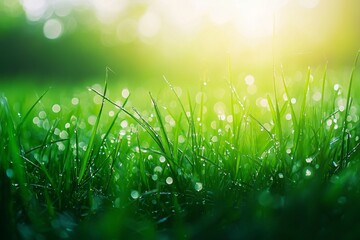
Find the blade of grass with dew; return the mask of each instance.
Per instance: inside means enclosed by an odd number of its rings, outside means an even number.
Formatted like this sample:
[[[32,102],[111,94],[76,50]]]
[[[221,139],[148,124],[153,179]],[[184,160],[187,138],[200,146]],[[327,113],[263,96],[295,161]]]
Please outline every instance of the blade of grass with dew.
[[[146,174],[146,170],[144,157],[142,153],[141,145],[139,137],[139,134],[137,134],[136,137],[138,152],[139,156],[138,160],[140,175],[142,182],[143,183],[144,183],[146,189],[149,189],[150,187],[149,180]]]
[[[189,112],[190,116],[188,116],[190,121],[189,122],[189,134],[188,138],[190,139],[191,145],[190,143],[192,154],[192,165],[196,172],[198,172],[199,166],[198,168],[199,163],[198,158],[199,155],[197,145],[198,147],[197,141],[197,137],[198,137],[196,132],[194,116],[196,106],[192,107],[192,103],[189,92],[187,95],[188,95]]]
[[[167,134],[165,126],[163,123],[162,116],[157,104],[157,103],[153,97],[150,92],[150,97],[154,108],[156,117],[158,122],[160,126],[160,131],[162,135],[162,141],[159,142],[165,142],[165,147],[163,143],[163,145],[162,149],[165,150],[164,153],[168,161],[168,165],[171,172],[173,176],[174,182],[177,187],[179,191],[181,190],[178,176],[176,173],[175,168],[176,162],[174,161],[173,154],[173,146],[172,146]]]
[[[135,108],[133,108],[134,112],[138,115],[139,119],[134,116],[133,117],[140,125],[150,136],[155,142],[160,149],[163,154],[167,153],[166,152],[166,148],[165,150],[164,145],[160,136],[159,135],[154,129],[142,116]]]
[[[94,142],[99,124],[100,122],[100,118],[102,114],[103,109],[105,100],[105,98],[103,98],[101,104],[100,109],[97,116],[95,124],[93,127],[89,142],[84,156],[81,162],[81,164],[78,177],[78,183],[79,185],[84,176],[86,169],[88,165],[89,160],[90,160],[94,145]],[[105,81],[104,91],[103,96],[106,96],[107,88],[107,81]]]
[[[323,76],[322,81],[321,98],[321,104],[320,108],[321,116],[321,121],[323,118],[325,113],[324,111],[324,107],[325,91],[325,87],[327,75],[327,68],[328,64],[326,64],[325,67]]]
[[[113,176],[115,163],[115,160],[118,159],[118,158],[120,154],[120,149],[122,142],[122,138],[120,134],[119,135],[117,139],[114,151],[112,155],[112,160],[110,166],[110,173],[106,186],[105,191],[107,192],[109,188],[110,184],[111,181]]]
[[[6,157],[1,157],[0,160],[1,160],[0,165],[6,167],[11,167],[13,174],[13,181],[19,185],[20,196],[21,196],[25,209],[27,209],[26,204],[31,194],[28,188],[26,187],[27,183],[26,176],[26,172],[24,168],[24,164],[21,158],[20,145],[19,147],[16,141],[17,134],[16,136],[15,124],[11,115],[10,108],[9,104],[7,100],[4,96],[0,96],[0,107],[2,113],[0,117],[2,127],[0,128],[4,131],[2,137],[6,139],[6,142],[4,146],[2,146]]]
[[[25,114],[18,126],[17,128],[18,134],[21,129],[21,128],[25,121],[28,117],[37,104],[41,101],[43,97],[47,94],[50,89],[47,89],[34,103]]]
[[[167,135],[165,126],[162,119],[162,116],[158,107],[157,103],[151,94],[149,92],[151,100],[152,101],[155,112],[158,122],[160,126],[160,130],[162,135],[163,142],[165,143],[164,146],[165,154],[168,156],[172,156],[172,147],[170,143],[170,141]]]
[[[137,115],[138,115],[139,119],[137,118],[132,114],[127,111],[126,110],[109,99],[104,95],[100,93],[95,90],[93,90],[94,92],[103,97],[103,99],[108,101],[119,108],[123,109],[124,112],[138,123],[139,123],[142,128],[146,131],[155,142],[158,146],[163,154],[168,159],[169,163],[169,168],[172,173],[174,177],[176,176],[174,168],[174,164],[176,165],[173,160],[172,157],[172,147],[170,141],[167,136],[166,131],[161,118],[161,114],[159,109],[155,100],[150,93],[151,100],[152,100],[155,111],[158,121],[160,125],[160,130],[163,136],[162,139],[159,135],[153,128],[141,115],[134,107],[133,109]],[[175,184],[180,190],[179,185],[177,179],[174,179]],[[163,142],[163,141],[165,141],[165,147]]]
[[[180,104],[182,110],[189,124],[189,118],[186,114],[186,111],[184,105],[181,100],[179,95],[178,94],[175,90],[171,83],[169,82],[165,76],[163,76],[164,81],[166,82],[172,92],[173,92],[177,99],[179,104]]]
[[[165,76],[163,76],[164,80],[168,85],[171,91],[173,92],[177,99],[179,104],[180,104],[182,111],[185,117],[188,124],[188,133],[186,139],[185,137],[184,149],[187,149],[190,143],[189,140],[191,137],[191,133],[194,129],[193,128],[194,125],[191,119],[191,116],[188,116],[183,103],[180,98],[180,97],[176,91],[175,90],[171,83],[167,80]],[[187,158],[185,156],[185,150],[181,150],[179,148],[179,150],[181,154],[179,158],[180,159],[187,159],[190,165],[194,166],[194,162],[192,162]],[[175,136],[177,136],[180,129],[181,115],[180,116],[178,122],[178,123]],[[178,142],[176,138],[176,143],[174,139],[174,141],[173,146],[174,144],[174,149],[177,149],[177,146]],[[178,152],[175,152],[174,154],[174,158],[177,159]],[[180,162],[179,164],[181,167],[182,162]],[[191,108],[191,103],[190,105],[190,110]]]
[[[163,153],[165,150],[161,141],[158,134],[153,128],[142,116],[135,108],[132,108],[135,113],[138,117],[128,111],[124,108],[117,104],[107,97],[94,89],[91,89],[93,92],[100,96],[107,101],[117,108],[122,109],[122,111],[136,122],[146,131],[159,147]]]
[[[294,137],[294,154],[298,152],[299,147],[300,139],[302,136],[305,125],[305,118],[306,112],[305,114],[307,96],[309,88],[310,76],[311,72],[310,67],[308,67],[307,76],[306,74],[305,84],[302,101],[300,109],[299,120],[297,128],[298,128],[297,134]]]
[[[297,132],[298,128],[297,130],[298,123],[297,122],[297,118],[295,113],[294,108],[291,102],[290,97],[289,91],[287,85],[285,81],[285,78],[283,68],[281,64],[281,72],[282,72],[281,76],[285,92],[286,96],[287,96],[287,100],[289,104],[290,109],[292,117],[293,126],[295,131]],[[296,134],[295,132],[294,134]]]
[[[113,120],[112,121],[105,134],[103,137],[96,155],[94,158],[97,159],[99,156],[101,151],[100,150],[102,146],[105,146],[105,142],[110,133],[114,126],[121,112],[123,112],[126,105],[130,97],[130,94],[125,100],[122,105],[119,109],[117,113],[115,115]],[[110,158],[112,155],[112,160],[110,166],[111,166],[110,169],[113,169],[113,165],[117,155],[119,151],[120,146],[118,142],[117,142],[116,146],[112,153],[107,157],[105,159],[102,163],[100,163],[98,168],[95,171],[95,173],[99,172],[102,167],[105,166],[106,163]],[[112,170],[110,174],[112,175]],[[106,188],[107,190],[108,186],[108,184]],[[118,139],[118,141],[122,141],[120,140]],[[111,178],[112,177],[108,178],[111,179]]]
[[[359,50],[356,56],[351,72],[348,89],[346,103],[344,117],[343,127],[342,131],[341,148],[341,156],[339,165],[341,169],[342,168],[345,167],[347,159],[346,160],[345,147],[346,141],[345,136],[346,138],[348,124],[347,117],[349,112],[350,106],[351,93],[353,82],[354,76],[358,61],[360,53],[360,50]]]
[[[279,107],[278,94],[277,95],[276,78],[275,70],[274,68],[273,84],[274,92],[274,96],[275,112],[272,113],[274,114],[273,118],[277,135],[277,140],[279,145],[282,146],[282,140],[283,136],[282,132],[281,115]]]
[[[230,81],[229,86],[231,91],[231,95],[230,95],[232,107],[233,121],[233,129],[234,135],[233,140],[234,148],[236,151],[236,156],[235,175],[235,179],[240,178],[238,177],[242,178],[239,176],[240,172],[239,171],[241,163],[241,148],[240,144],[244,141],[240,141],[241,135],[241,131],[244,119],[248,116],[248,114],[243,103],[242,103],[240,98],[235,88],[231,82]],[[235,112],[235,108],[234,103],[235,105],[235,101],[235,97],[241,109],[241,112],[239,113],[240,117],[238,121],[237,120]]]
[[[114,126],[118,118],[118,117],[125,107],[130,97],[130,94],[125,100],[122,105],[121,107],[115,115],[113,120],[112,121],[109,127],[108,127],[106,132],[104,136],[103,134],[102,140],[99,146],[99,151],[98,149],[96,156],[95,154],[95,159],[97,159],[98,158],[101,151],[100,150],[101,147],[104,146],[106,140]]]

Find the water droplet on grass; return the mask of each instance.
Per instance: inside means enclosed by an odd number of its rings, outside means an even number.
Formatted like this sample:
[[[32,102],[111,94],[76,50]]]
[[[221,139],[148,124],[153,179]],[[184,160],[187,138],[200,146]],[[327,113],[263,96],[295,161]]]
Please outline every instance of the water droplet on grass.
[[[91,125],[95,125],[96,121],[96,116],[94,115],[92,115],[88,117],[88,123]]]
[[[116,198],[114,202],[114,207],[116,208],[120,208],[120,198]]]
[[[101,96],[97,95],[96,94],[93,98],[93,103],[98,105],[102,103],[103,98]]]
[[[169,185],[171,185],[173,182],[173,178],[171,177],[167,177],[166,179],[166,183]]]
[[[139,192],[135,190],[131,191],[131,197],[134,199],[138,199],[140,196]]]
[[[251,86],[249,85],[253,85],[255,81],[255,79],[253,75],[250,74],[246,76],[244,80],[245,80],[246,85]]]
[[[55,113],[57,113],[61,111],[61,106],[58,104],[54,104],[52,107],[52,111]]]
[[[34,117],[33,120],[33,124],[37,125],[41,122],[40,121],[39,117]]]
[[[200,191],[203,189],[203,184],[200,182],[196,182],[194,188],[195,190],[199,192]]]
[[[160,156],[159,159],[160,162],[163,163],[167,160],[166,159],[164,156]]]
[[[211,142],[215,142],[214,143],[218,141],[218,137],[217,136],[213,136],[211,139]]]
[[[163,169],[162,168],[161,166],[157,166],[154,168],[154,172],[158,172],[161,173]]]
[[[65,146],[62,142],[58,142],[56,143],[58,147],[59,152],[60,151],[64,151],[65,150]]]
[[[9,168],[9,169],[6,170],[6,174],[8,178],[12,178],[14,175],[14,171],[13,170]]]
[[[321,93],[317,91],[318,92],[316,92],[312,95],[312,99],[315,101],[320,101],[322,97]]]
[[[75,97],[71,99],[71,103],[74,105],[78,105],[79,103],[79,99]]]
[[[38,115],[40,117],[38,118],[44,119],[48,116],[47,115],[45,111],[40,111]]]
[[[122,90],[121,94],[123,98],[127,98],[130,94],[130,91],[126,88]]]
[[[326,124],[329,128],[331,126],[332,122],[331,118],[330,120],[329,118],[326,122]]]
[[[185,141],[185,137],[181,135],[179,135],[178,138],[178,142],[180,143],[184,143]]]
[[[64,130],[62,131],[61,131],[59,135],[61,139],[67,139],[69,137],[68,133]]]
[[[54,130],[54,134],[57,135],[59,135],[61,131],[60,130],[59,128],[55,128]]]

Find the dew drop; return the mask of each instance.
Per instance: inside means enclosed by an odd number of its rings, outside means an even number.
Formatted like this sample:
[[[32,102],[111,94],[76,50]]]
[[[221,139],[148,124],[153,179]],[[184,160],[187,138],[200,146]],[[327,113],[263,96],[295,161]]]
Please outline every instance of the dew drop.
[[[158,175],[157,174],[153,174],[152,176],[152,180],[157,181],[158,179]]]
[[[194,188],[195,190],[199,192],[200,191],[203,189],[203,184],[200,182],[196,182]]]
[[[164,156],[160,156],[159,159],[160,162],[163,163],[167,160],[166,159]]]
[[[255,79],[253,75],[250,74],[246,76],[244,80],[245,80],[246,85],[251,86],[249,85],[253,85],[255,81]]]
[[[78,105],[79,103],[79,99],[75,97],[71,99],[71,103],[74,105]]]
[[[40,117],[38,118],[44,119],[48,116],[47,115],[45,111],[40,111],[38,115]]]
[[[38,117],[34,117],[33,120],[33,124],[38,125],[40,123],[40,119]]]
[[[59,104],[54,104],[52,107],[52,111],[55,113],[57,113],[61,111],[61,108]]]
[[[130,94],[129,90],[126,88],[122,90],[121,94],[123,98],[127,98]]]
[[[9,168],[9,169],[6,170],[6,174],[8,178],[12,178],[14,175],[14,171],[13,170]]]
[[[163,169],[162,168],[161,166],[157,166],[154,168],[154,172],[158,172],[161,173]]]
[[[171,177],[167,177],[166,179],[166,183],[169,185],[171,185],[173,182],[173,178]]]
[[[138,191],[134,190],[132,191],[131,192],[131,197],[134,199],[138,199],[140,195]]]

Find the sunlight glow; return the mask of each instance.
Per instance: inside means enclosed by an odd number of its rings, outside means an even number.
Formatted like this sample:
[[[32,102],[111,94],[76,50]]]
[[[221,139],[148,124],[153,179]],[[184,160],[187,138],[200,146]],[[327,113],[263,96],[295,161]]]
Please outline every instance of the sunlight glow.
[[[122,11],[125,10],[128,4],[128,1],[124,0],[100,0],[102,1],[96,0],[92,0],[92,4],[95,11],[97,17],[100,22],[104,24],[113,23],[117,18]]]
[[[297,0],[298,3],[302,6],[308,8],[315,8],[320,2],[320,0]]]
[[[263,1],[243,1],[241,5],[239,6],[238,11],[239,12],[237,16],[234,20],[237,28],[239,32],[243,35],[248,38],[253,38],[271,35],[273,26],[273,15],[272,8],[268,1],[261,0]]]
[[[21,2],[25,11],[27,18],[31,21],[36,21],[40,20],[47,10],[48,6],[48,4],[46,0],[24,0]]]
[[[272,33],[273,19],[273,12],[278,10],[289,0],[264,0],[242,1],[231,0],[224,2],[213,0],[206,1],[202,0],[176,0],[171,2],[164,0],[158,0],[148,4],[144,3],[145,10],[143,14],[139,16],[137,20],[140,37],[152,37],[157,34],[160,30],[162,22],[166,22],[168,27],[177,29],[185,33],[192,33],[205,24],[210,22],[212,25],[221,26],[229,25],[236,29],[240,34],[248,38],[267,36]],[[92,9],[99,22],[106,25],[111,24],[120,24],[125,20],[129,20],[130,18],[121,19],[121,16],[135,4],[127,0],[107,0],[99,1],[97,0],[85,1],[76,0],[70,1],[31,0],[20,0],[28,19],[32,21],[39,21],[43,19],[51,18],[54,14],[60,17],[68,16],[75,6],[82,6],[89,9]],[[312,8],[318,4],[320,0],[303,0],[298,3],[305,7]]]
[[[153,11],[149,10],[141,17],[141,18],[139,21],[138,31],[142,37],[152,37],[156,35],[159,31],[161,26],[161,22],[159,18]]]
[[[220,42],[226,37],[234,39],[247,40],[248,44],[252,41],[271,37],[275,28],[282,25],[283,18],[274,18],[284,8],[292,4],[292,7],[313,9],[319,5],[320,0],[298,0],[294,1],[284,0],[230,0],[226,1],[208,0],[154,0],[149,3],[145,1],[113,0],[33,0],[19,0],[29,21],[48,21],[57,17],[65,24],[57,24],[51,28],[52,33],[44,36],[51,39],[55,39],[68,29],[62,28],[71,28],[72,24],[62,18],[69,16],[77,9],[88,11],[90,17],[88,23],[92,24],[95,20],[102,25],[102,32],[115,32],[116,39],[120,42],[127,43],[138,40],[148,43],[155,43],[155,41],[148,41],[160,35],[171,41],[176,41],[178,36],[195,36],[200,33],[203,38],[216,36]],[[222,31],[228,36],[221,36]],[[90,15],[94,13],[95,19]]]
[[[55,19],[49,19],[49,20],[45,22],[43,29],[44,34],[46,38],[51,39],[56,39],[60,37],[62,35],[63,31],[63,26],[61,22],[59,20]]]

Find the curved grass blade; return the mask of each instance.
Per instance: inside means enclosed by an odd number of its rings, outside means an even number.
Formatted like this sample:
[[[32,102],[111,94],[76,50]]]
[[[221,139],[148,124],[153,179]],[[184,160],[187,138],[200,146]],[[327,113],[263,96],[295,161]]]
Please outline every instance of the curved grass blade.
[[[26,119],[27,119],[31,112],[35,107],[48,92],[51,89],[47,89],[35,102],[26,113],[19,124],[17,128],[17,132],[19,132]]]
[[[348,128],[348,123],[347,118],[351,104],[351,93],[354,76],[358,61],[360,53],[360,50],[359,50],[356,56],[351,72],[348,89],[347,96],[346,105],[345,109],[343,126],[342,131],[342,135],[341,142],[342,140],[341,147],[341,157],[339,165],[340,169],[341,168],[345,167],[347,158],[347,154],[345,152],[346,136],[348,132],[347,126]]]
[[[84,158],[83,158],[79,172],[78,179],[78,184],[80,183],[84,176],[86,169],[88,165],[89,160],[90,160],[94,145],[94,142],[96,134],[100,121],[100,117],[101,117],[104,105],[105,100],[103,97],[100,109],[98,114],[96,120],[94,127],[93,127],[89,142],[88,146],[86,150]],[[107,83],[105,80],[105,84],[103,96],[106,96],[107,88]]]

